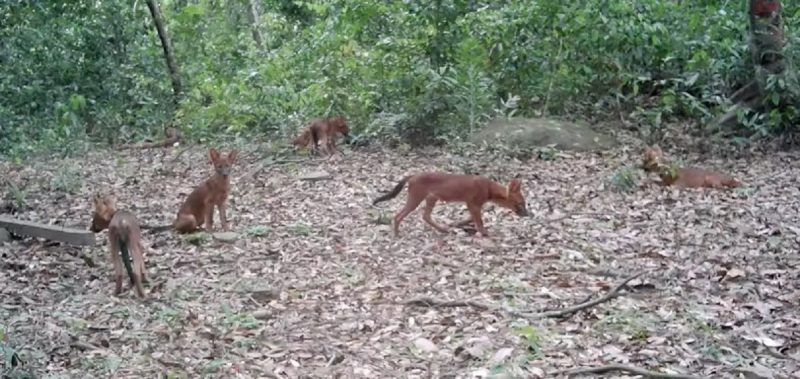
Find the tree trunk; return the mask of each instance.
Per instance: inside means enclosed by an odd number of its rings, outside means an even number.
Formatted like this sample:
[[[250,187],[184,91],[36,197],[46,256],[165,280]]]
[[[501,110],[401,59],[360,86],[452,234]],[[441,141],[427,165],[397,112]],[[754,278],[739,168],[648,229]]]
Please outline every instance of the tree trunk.
[[[146,0],[149,9],[156,27],[160,39],[169,73],[171,78],[174,96],[174,100],[177,105],[182,95],[182,84],[177,63],[175,57],[174,52],[159,6],[155,0]]]
[[[782,18],[782,8],[780,0],[750,0],[749,22],[750,30],[750,48],[754,64],[763,68],[772,74],[778,74],[783,72],[786,68],[783,54],[783,50],[785,43],[784,24]]]
[[[263,43],[262,36],[260,32],[260,13],[257,2],[256,0],[249,0],[249,10],[252,27],[252,35],[255,42],[259,51],[263,51]]]
[[[431,56],[431,60],[432,66],[438,69],[443,65],[443,37],[444,21],[443,23],[444,13],[442,10],[442,0],[434,0],[434,23],[435,33],[430,42]]]
[[[737,112],[740,108],[751,109],[755,108],[763,110],[765,106],[763,86],[765,81],[759,79],[767,76],[763,74],[782,74],[786,68],[783,52],[785,41],[784,25],[782,17],[782,6],[780,0],[749,0],[749,47],[755,70],[755,78],[732,95],[732,100],[736,104],[719,120],[719,125],[729,127],[735,126],[738,122]]]

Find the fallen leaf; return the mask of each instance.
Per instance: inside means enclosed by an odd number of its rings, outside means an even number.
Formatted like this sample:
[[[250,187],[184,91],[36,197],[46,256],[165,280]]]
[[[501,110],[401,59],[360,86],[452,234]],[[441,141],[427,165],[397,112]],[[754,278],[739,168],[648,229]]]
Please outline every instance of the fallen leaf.
[[[414,340],[414,346],[421,351],[428,353],[436,351],[437,349],[436,345],[431,341],[425,338],[418,338]]]
[[[508,358],[512,353],[514,349],[509,347],[505,348],[503,348],[497,351],[494,355],[490,360],[490,365],[498,365],[504,362],[506,358]]]

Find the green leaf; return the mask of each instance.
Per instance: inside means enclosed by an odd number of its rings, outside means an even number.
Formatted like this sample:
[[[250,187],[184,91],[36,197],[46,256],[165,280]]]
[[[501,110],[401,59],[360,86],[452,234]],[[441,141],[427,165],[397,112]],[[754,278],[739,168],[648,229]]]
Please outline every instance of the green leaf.
[[[778,105],[780,104],[781,98],[779,93],[775,92],[773,92],[770,97],[771,101],[772,104],[777,106]]]
[[[185,6],[183,10],[183,13],[189,16],[201,16],[205,14],[205,9],[202,5],[194,4],[190,4],[186,6]]]

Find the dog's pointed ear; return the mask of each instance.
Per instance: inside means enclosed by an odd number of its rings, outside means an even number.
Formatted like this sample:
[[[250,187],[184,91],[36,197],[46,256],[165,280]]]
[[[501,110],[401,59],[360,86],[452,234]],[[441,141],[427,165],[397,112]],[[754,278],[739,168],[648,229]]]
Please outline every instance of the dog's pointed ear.
[[[209,156],[212,161],[212,162],[216,162],[220,157],[220,154],[218,150],[217,149],[212,147],[212,148],[209,149]]]
[[[116,208],[116,199],[113,195],[109,195],[106,199],[106,205],[111,208]]]
[[[103,196],[99,192],[95,192],[97,193],[94,193],[92,200],[93,205],[96,207],[101,204],[103,203]]]
[[[520,180],[515,178],[511,180],[508,186],[508,189],[509,193],[520,192],[521,188],[521,182]]]

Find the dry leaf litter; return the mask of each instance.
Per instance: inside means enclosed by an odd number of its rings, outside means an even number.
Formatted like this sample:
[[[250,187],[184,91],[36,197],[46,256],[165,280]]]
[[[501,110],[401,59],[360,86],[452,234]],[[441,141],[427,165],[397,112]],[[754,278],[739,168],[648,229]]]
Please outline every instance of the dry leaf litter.
[[[610,179],[619,168],[638,164],[640,151],[621,150],[598,154],[569,154],[552,161],[533,159],[521,161],[477,154],[465,157],[437,151],[347,151],[347,155],[314,162],[263,165],[256,155],[247,153],[234,168],[228,215],[238,237],[232,242],[145,232],[148,301],[139,301],[128,288],[119,298],[111,295],[113,288],[104,232],[96,236],[95,248],[79,248],[26,239],[0,245],[0,323],[8,337],[2,342],[18,351],[29,371],[79,378],[92,377],[278,377],[407,378],[556,377],[559,370],[621,363],[657,372],[710,377],[800,377],[800,257],[800,228],[797,154],[701,163],[706,167],[733,172],[746,186],[737,190],[680,190],[647,185],[643,173],[631,193],[616,190]],[[212,171],[204,147],[115,153],[97,152],[75,159],[36,160],[21,166],[2,163],[16,194],[24,190],[26,207],[15,218],[86,228],[90,219],[90,195],[97,190],[113,190],[120,207],[135,212],[143,224],[170,224],[183,198]],[[519,173],[532,217],[522,218],[490,204],[484,208],[484,220],[493,239],[485,240],[459,229],[442,236],[421,221],[421,207],[401,224],[401,237],[392,237],[389,221],[405,200],[405,191],[395,199],[372,207],[371,201],[408,173],[429,169],[480,173],[505,183]],[[524,317],[598,298],[629,275],[647,272],[628,284],[618,297],[563,318]],[[439,205],[433,215],[441,224],[460,220],[467,214],[463,204]],[[407,301],[423,298],[453,305],[436,307]],[[301,180],[325,172],[330,180]],[[633,378],[620,372],[602,375],[607,378]]]

